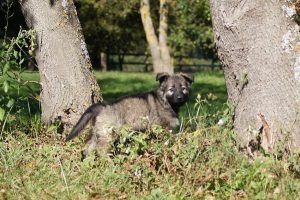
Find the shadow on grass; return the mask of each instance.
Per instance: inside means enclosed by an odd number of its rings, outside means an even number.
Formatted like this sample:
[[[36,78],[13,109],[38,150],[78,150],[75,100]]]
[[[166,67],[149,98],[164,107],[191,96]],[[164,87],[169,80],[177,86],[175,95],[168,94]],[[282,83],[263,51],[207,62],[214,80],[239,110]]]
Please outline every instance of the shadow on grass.
[[[130,77],[129,76],[126,80],[109,77],[104,77],[102,78],[97,80],[102,92],[103,98],[106,101],[112,101],[116,99],[125,95],[139,93],[149,91],[154,89],[158,87],[158,83],[157,82],[142,78]]]

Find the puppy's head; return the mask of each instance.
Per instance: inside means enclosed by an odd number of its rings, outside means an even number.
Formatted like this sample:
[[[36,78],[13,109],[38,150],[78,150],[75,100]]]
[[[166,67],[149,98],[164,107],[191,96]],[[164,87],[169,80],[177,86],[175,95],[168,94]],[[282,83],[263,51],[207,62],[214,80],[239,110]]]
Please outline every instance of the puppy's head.
[[[174,75],[170,75],[167,73],[158,73],[156,78],[160,83],[160,87],[159,89],[164,99],[169,102],[169,104],[173,107],[179,107],[183,105],[188,100],[191,89],[191,85],[194,79],[192,75],[187,74],[183,73],[179,73]]]

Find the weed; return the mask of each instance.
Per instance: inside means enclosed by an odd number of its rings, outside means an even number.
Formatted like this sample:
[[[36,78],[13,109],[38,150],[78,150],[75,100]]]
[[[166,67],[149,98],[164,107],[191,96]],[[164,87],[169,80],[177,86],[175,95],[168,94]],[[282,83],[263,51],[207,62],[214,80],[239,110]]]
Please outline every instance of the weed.
[[[0,87],[3,89],[4,95],[0,97],[0,115],[1,137],[3,134],[3,132],[6,126],[12,128],[11,124],[12,125],[16,125],[16,122],[19,122],[19,114],[22,112],[21,119],[24,114],[23,104],[27,104],[27,114],[30,118],[31,113],[29,100],[31,100],[35,93],[30,93],[33,95],[25,96],[21,96],[20,91],[23,87],[31,91],[30,81],[25,81],[22,77],[23,70],[22,66],[25,60],[34,49],[36,45],[35,44],[35,32],[32,30],[27,31],[21,29],[17,37],[12,39],[4,38],[0,45]],[[17,95],[12,95],[13,92]]]

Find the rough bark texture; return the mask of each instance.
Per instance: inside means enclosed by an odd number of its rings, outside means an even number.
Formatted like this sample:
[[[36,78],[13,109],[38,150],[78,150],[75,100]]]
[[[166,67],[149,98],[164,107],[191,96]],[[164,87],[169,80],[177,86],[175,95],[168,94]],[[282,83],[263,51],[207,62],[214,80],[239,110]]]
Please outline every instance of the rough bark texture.
[[[152,58],[154,71],[156,73],[163,72],[167,72],[171,74],[175,73],[174,72],[174,69],[170,61],[170,55],[169,50],[167,44],[167,18],[166,14],[168,13],[166,7],[162,8],[160,14],[161,14],[160,19],[160,26],[159,30],[160,34],[159,37],[159,41],[158,39],[152,22],[150,10],[150,5],[149,0],[141,0],[141,8],[140,6],[141,17],[147,41],[148,42]],[[165,1],[161,1],[161,3],[166,3]]]
[[[295,12],[290,4],[286,1],[238,0],[210,0],[215,38],[217,48],[219,57],[223,65],[229,99],[235,107],[234,123],[234,127],[238,135],[239,142],[243,146],[247,146],[254,143],[261,145],[266,151],[271,151],[278,142],[289,138],[289,142],[285,142],[285,146],[289,148],[300,147],[300,106],[299,102],[300,98],[300,64],[299,41],[299,28],[293,20],[293,16]]]
[[[37,40],[36,59],[39,70],[42,89],[41,94],[42,121],[48,124],[60,119],[66,125],[70,125],[74,124],[78,116],[91,104],[100,100],[100,89],[92,72],[92,68],[90,60],[82,33],[81,27],[78,19],[75,7],[72,0],[63,0],[59,1],[45,0],[20,0],[21,7],[27,23],[30,27],[36,30],[37,36]]]

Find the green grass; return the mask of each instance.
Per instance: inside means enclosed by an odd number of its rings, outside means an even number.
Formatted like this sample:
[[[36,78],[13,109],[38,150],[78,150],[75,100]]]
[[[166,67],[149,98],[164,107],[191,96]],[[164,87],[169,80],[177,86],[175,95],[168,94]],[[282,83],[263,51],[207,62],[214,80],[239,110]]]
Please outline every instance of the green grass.
[[[226,101],[226,91],[222,72],[212,73],[205,72],[200,74],[195,74],[196,78],[193,90],[193,94],[188,106],[182,109],[190,112],[183,112],[183,131],[177,135],[171,135],[158,127],[151,132],[141,133],[133,133],[123,129],[120,134],[120,142],[113,146],[115,152],[120,152],[111,160],[104,157],[95,160],[93,156],[82,162],[80,153],[83,147],[83,137],[76,138],[73,142],[64,143],[64,137],[53,130],[42,127],[38,118],[32,118],[26,122],[19,123],[18,113],[12,114],[16,121],[6,131],[0,142],[0,199],[166,199],[298,199],[300,192],[300,174],[299,153],[279,159],[275,156],[261,156],[253,160],[248,159],[245,154],[239,151],[234,139],[235,135],[231,129],[230,108],[224,105]],[[155,88],[157,84],[153,74],[126,73],[109,72],[96,74],[105,100],[112,100],[125,94],[134,93]],[[34,73],[25,73],[24,78],[30,80],[38,80],[38,75]],[[216,125],[216,121],[221,117],[227,119],[227,123],[221,127]],[[27,95],[25,90],[20,94]],[[15,91],[11,91],[13,96]]]
[[[95,74],[103,96],[104,100],[109,101],[113,100],[121,96],[141,92],[151,90],[157,88],[158,84],[155,80],[155,74],[149,73],[139,73],[105,72],[105,73],[97,71]],[[210,93],[216,94],[219,99],[217,101],[220,105],[226,102],[227,96],[223,74],[221,71],[217,71],[213,72],[209,72],[197,73],[193,74],[195,77],[195,81],[193,85],[193,90],[192,94],[191,99],[193,99],[200,93],[205,96]],[[22,74],[25,80],[35,81],[39,81],[39,76],[37,72],[26,72]],[[39,91],[39,87],[32,85],[35,91]],[[26,89],[23,93],[28,92]]]

